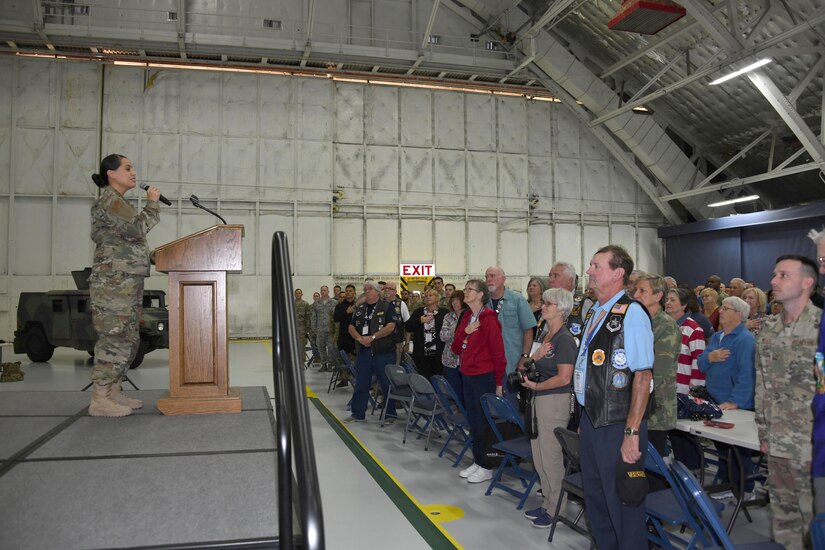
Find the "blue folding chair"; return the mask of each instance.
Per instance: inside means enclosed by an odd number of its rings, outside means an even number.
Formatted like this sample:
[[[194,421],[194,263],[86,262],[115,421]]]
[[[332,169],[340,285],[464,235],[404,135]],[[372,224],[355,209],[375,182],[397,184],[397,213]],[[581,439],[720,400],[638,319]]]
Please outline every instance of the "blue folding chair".
[[[516,509],[521,510],[538,478],[538,473],[521,468],[516,460],[532,460],[531,440],[524,435],[513,439],[505,440],[495,420],[512,423],[518,427],[522,434],[526,433],[523,421],[513,406],[503,397],[493,394],[483,394],[481,401],[482,409],[489,425],[496,438],[497,443],[493,444],[493,448],[506,454],[495,473],[485,494],[489,496],[494,488],[499,488],[512,495],[521,498]],[[519,480],[523,488],[522,492],[502,483],[501,478],[506,473],[514,476]]]
[[[405,429],[403,443],[406,443],[407,433],[414,429],[419,434],[418,438],[426,436],[425,450],[428,450],[429,442],[433,427],[439,425],[446,426],[441,416],[444,411],[438,399],[434,388],[426,378],[419,374],[411,374],[406,376],[413,396]],[[419,427],[419,422],[425,418],[425,424]]]
[[[396,403],[396,408],[400,405],[406,412],[409,418],[409,408],[413,400],[413,394],[407,379],[407,374],[401,366],[393,364],[385,365],[385,373],[388,379],[389,385],[389,391],[385,399],[387,403],[392,398]],[[386,420],[386,405],[382,410],[380,417],[382,428]]]
[[[652,528],[648,534],[648,540],[661,547],[670,549],[675,548],[674,543],[689,550],[694,548],[700,543],[704,548],[710,545],[709,539],[704,532],[698,521],[694,516],[684,494],[680,489],[669,468],[652,444],[648,442],[645,469],[664,478],[669,487],[655,492],[649,493],[645,500],[645,512]],[[673,527],[685,527],[691,530],[690,539],[686,539],[678,533],[683,530],[666,529],[663,524]],[[717,502],[719,507],[715,512],[720,513],[724,505]]]
[[[329,383],[327,393],[336,388],[337,384],[346,381],[345,374],[350,372],[347,362],[350,362],[348,356],[344,350],[339,350],[339,354],[342,358],[346,357],[346,360],[338,361],[333,369]]]
[[[351,374],[351,383],[354,390],[356,385],[357,373],[355,366],[351,361],[349,357],[344,350],[339,350],[339,353],[343,360],[344,364]],[[369,403],[371,406],[371,414],[374,414],[375,410],[377,407],[377,400],[369,393]],[[346,410],[350,410],[352,399],[346,405]],[[376,378],[374,375],[371,382],[371,385],[376,382]]]
[[[676,462],[673,466],[674,479],[687,498],[695,517],[704,529],[714,538],[716,543],[726,550],[778,550],[785,549],[783,545],[771,541],[745,544],[733,544],[712,503],[710,498],[688,468],[680,462]]]
[[[443,417],[451,428],[449,428],[448,437],[439,454],[441,458],[445,453],[456,458],[452,466],[457,467],[466,453],[471,447],[473,442],[470,425],[467,419],[466,410],[456,394],[454,389],[443,375],[435,375],[430,379],[444,410]],[[464,443],[459,453],[448,448],[454,438]]]
[[[811,540],[814,550],[820,550],[825,549],[825,514],[821,513],[815,516],[811,522],[810,527]]]

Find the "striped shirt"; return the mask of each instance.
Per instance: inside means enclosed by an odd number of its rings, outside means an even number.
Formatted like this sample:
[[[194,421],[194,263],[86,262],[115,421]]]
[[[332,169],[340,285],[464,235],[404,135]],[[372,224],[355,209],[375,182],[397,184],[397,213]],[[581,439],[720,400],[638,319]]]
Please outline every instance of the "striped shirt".
[[[677,394],[687,395],[691,386],[705,385],[706,375],[698,369],[698,359],[705,349],[705,339],[704,332],[697,322],[686,315],[677,321],[680,326],[682,335],[681,340],[681,351],[678,359],[676,380],[677,386]]]

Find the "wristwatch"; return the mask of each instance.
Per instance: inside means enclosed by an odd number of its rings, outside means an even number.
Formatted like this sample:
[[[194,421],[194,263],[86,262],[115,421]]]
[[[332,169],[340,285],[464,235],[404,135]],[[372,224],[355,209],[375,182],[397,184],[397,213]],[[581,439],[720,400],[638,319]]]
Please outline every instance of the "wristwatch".
[[[639,435],[639,430],[634,429],[630,427],[625,427],[624,431],[624,435],[627,436]]]
[[[377,338],[376,337],[375,335],[372,335],[371,341],[373,341]]]
[[[520,357],[525,358],[530,358],[530,355],[526,353],[524,353],[520,355],[522,356]]]

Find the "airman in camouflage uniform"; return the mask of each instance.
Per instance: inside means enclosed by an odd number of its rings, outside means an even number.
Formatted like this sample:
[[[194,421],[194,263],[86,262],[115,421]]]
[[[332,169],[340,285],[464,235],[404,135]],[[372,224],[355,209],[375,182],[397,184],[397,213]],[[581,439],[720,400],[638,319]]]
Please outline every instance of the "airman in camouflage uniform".
[[[120,390],[120,383],[137,351],[139,343],[139,320],[141,316],[144,280],[149,274],[149,251],[146,239],[147,232],[159,222],[158,189],[151,186],[148,191],[148,200],[142,212],[138,213],[124,198],[123,193],[136,186],[135,170],[128,158],[118,155],[110,155],[101,161],[101,173],[93,175],[92,179],[102,190],[91,210],[91,237],[95,244],[94,262],[89,280],[92,320],[98,337],[95,349],[95,365],[92,371],[93,391],[89,414],[93,416],[124,416],[142,405],[140,401],[126,397]]]
[[[335,359],[337,352],[334,347],[332,336],[334,329],[334,325],[333,314],[338,302],[329,296],[329,289],[325,286],[321,286],[321,299],[317,301],[312,305],[311,332],[315,334],[315,343],[320,355],[321,367],[320,371],[329,371],[337,363]]]
[[[306,301],[302,300],[303,293],[301,289],[294,290],[295,298],[295,306],[297,322],[297,327],[299,339],[299,354],[302,361],[306,360],[305,354],[306,352],[307,335],[310,331],[311,317],[311,307]]]
[[[808,300],[816,281],[816,266],[810,259],[799,256],[783,256],[778,259],[771,283],[775,298],[785,307],[780,315],[767,317],[757,340],[755,408],[761,451],[768,455],[770,502],[774,539],[789,549],[804,548],[805,532],[813,514],[813,501],[811,477],[811,435],[813,420],[810,402],[816,390],[812,359],[816,350],[821,311]]]

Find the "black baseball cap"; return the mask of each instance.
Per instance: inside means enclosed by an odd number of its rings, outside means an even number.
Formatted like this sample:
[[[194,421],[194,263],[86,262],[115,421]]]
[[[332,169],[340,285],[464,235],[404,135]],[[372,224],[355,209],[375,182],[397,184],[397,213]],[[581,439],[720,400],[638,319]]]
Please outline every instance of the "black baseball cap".
[[[634,463],[626,463],[620,455],[618,460],[616,472],[616,487],[619,498],[624,505],[628,506],[637,507],[643,504],[649,489],[649,485],[645,470],[645,465],[644,456]]]

